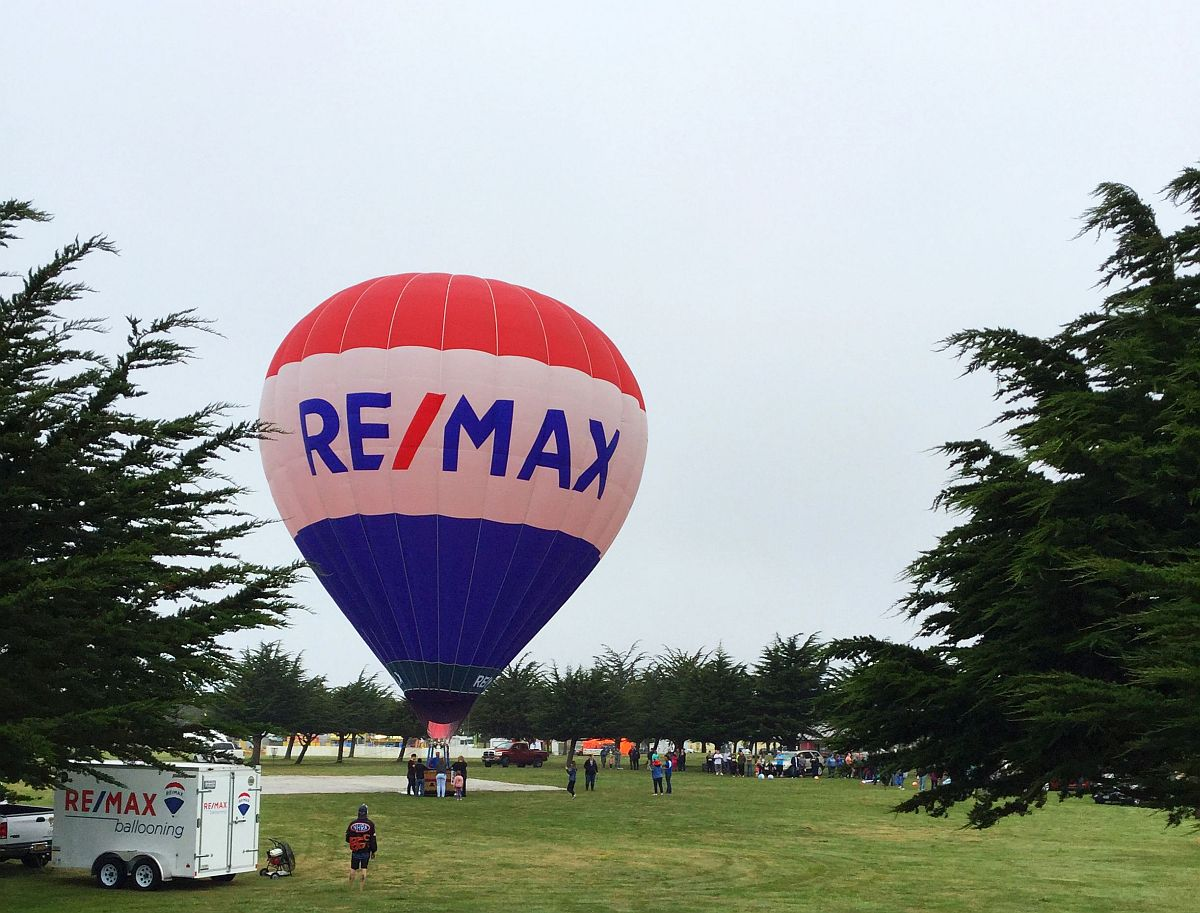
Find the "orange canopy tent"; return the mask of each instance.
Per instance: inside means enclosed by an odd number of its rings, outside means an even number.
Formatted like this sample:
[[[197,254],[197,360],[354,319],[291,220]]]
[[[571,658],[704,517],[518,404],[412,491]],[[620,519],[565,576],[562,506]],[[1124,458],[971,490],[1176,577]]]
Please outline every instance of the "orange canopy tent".
[[[581,751],[598,752],[607,745],[611,750],[613,743],[613,739],[607,739],[597,738],[595,739],[583,739],[581,747]],[[633,746],[631,740],[621,739],[620,752],[623,755],[628,755],[629,751]]]

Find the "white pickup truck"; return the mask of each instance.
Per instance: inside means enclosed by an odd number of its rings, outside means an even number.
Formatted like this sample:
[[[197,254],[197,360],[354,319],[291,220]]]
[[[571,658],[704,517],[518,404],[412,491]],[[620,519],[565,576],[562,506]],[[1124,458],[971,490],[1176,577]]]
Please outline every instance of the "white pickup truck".
[[[0,803],[0,860],[18,858],[28,867],[40,868],[50,861],[54,812],[49,807]]]

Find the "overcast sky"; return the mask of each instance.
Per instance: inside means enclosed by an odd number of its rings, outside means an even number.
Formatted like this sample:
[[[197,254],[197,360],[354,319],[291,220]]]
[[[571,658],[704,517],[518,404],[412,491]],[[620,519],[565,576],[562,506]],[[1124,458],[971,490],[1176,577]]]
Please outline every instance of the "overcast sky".
[[[904,592],[902,569],[948,525],[929,505],[948,477],[940,442],[983,435],[995,410],[990,379],[967,377],[936,341],[963,327],[1004,325],[1043,335],[1099,301],[1095,271],[1108,246],[1074,238],[1091,190],[1103,179],[1127,182],[1149,197],[1200,155],[1200,3],[575,3],[21,3],[0,6],[5,61],[0,79],[0,196],[29,199],[57,216],[0,255],[0,269],[24,269],[76,234],[107,233],[123,253],[89,262],[82,275],[97,291],[80,310],[116,318],[195,307],[225,336],[197,338],[194,364],[149,375],[145,408],[167,414],[211,400],[232,400],[254,415],[270,356],[293,323],[332,293],[369,277],[409,271],[456,271],[524,284],[567,303],[601,327],[624,353],[645,394],[651,442],[640,493],[620,535],[595,572],[528,648],[537,660],[581,663],[603,647],[717,647],[749,662],[776,633],[913,635],[891,608]],[[312,608],[279,636],[336,683],[381,668],[311,574],[295,595]],[[255,491],[245,506],[261,516],[276,516],[256,453],[230,462],[229,473]],[[281,523],[245,544],[247,558],[286,563],[298,555]]]

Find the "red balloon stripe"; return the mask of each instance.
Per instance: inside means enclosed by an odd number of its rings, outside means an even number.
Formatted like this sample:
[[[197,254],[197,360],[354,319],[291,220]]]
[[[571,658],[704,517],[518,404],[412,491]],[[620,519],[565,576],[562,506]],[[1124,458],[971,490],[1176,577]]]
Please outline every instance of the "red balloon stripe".
[[[442,350],[471,349],[495,354],[525,357],[551,365],[578,369],[590,376],[610,382],[645,406],[640,388],[616,347],[598,328],[567,305],[531,290],[493,279],[438,273],[410,273],[367,280],[333,295],[301,320],[282,342],[271,363],[267,377],[277,374],[282,366],[319,353],[339,353],[359,347],[388,348],[418,346]]]

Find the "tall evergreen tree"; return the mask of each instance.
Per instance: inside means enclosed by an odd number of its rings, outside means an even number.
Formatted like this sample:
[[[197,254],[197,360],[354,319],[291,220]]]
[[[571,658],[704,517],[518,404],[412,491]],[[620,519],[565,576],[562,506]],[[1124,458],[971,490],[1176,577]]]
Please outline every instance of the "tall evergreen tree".
[[[605,645],[603,651],[594,660],[594,667],[597,672],[598,684],[602,691],[602,718],[594,735],[611,739],[617,753],[615,764],[620,767],[620,747],[622,738],[631,734],[638,724],[637,717],[636,688],[646,660],[645,654],[638,650],[636,642],[623,652]]]
[[[355,680],[331,691],[331,712],[335,723],[333,731],[338,737],[337,763],[343,763],[346,739],[350,739],[352,744],[351,757],[353,757],[353,744],[357,735],[378,731],[389,726],[395,710],[394,699],[386,687],[380,684],[374,675],[368,676],[363,670]]]
[[[286,653],[279,642],[262,644],[254,650],[245,650],[232,666],[227,683],[214,695],[213,706],[214,723],[226,733],[251,740],[252,752],[249,763],[253,766],[259,765],[263,738],[272,733],[289,733],[307,699],[306,686],[308,679],[300,656]]]
[[[754,669],[753,729],[755,737],[790,750],[796,749],[800,738],[812,739],[818,736],[819,713],[818,707],[822,694],[827,661],[824,652],[814,634],[802,641],[797,633],[784,638],[777,634],[773,642],[764,648]]]
[[[672,648],[655,658],[633,690],[639,728],[634,731],[636,741],[668,739],[677,747],[683,746],[689,738],[698,738],[702,728],[700,718],[702,703],[700,699],[700,678],[702,669],[709,659],[709,655],[704,649],[689,653]]]
[[[47,264],[30,270],[0,297],[0,567],[0,780],[44,787],[59,782],[66,771],[108,755],[153,763],[158,753],[194,752],[178,709],[221,678],[228,655],[219,638],[231,632],[281,623],[296,568],[262,566],[238,558],[233,545],[261,524],[236,508],[242,487],[220,476],[220,461],[226,454],[247,448],[264,430],[255,423],[224,423],[222,403],[169,419],[148,418],[132,411],[143,372],[188,361],[192,351],[175,337],[206,325],[191,312],[173,313],[149,322],[131,319],[123,352],[111,359],[81,346],[80,336],[104,328],[100,319],[59,316],[88,289],[67,277],[89,254],[114,250],[102,235],[66,244]],[[26,202],[0,202],[0,247],[8,247],[18,225],[49,218]]]
[[[1170,234],[1160,229],[1153,209],[1124,184],[1101,184],[1083,227],[1115,238],[1115,250],[1102,265],[1102,285],[1112,290],[1098,311],[1081,316],[1047,339],[1007,329],[968,330],[947,340],[972,371],[989,371],[997,377],[1003,445],[975,439],[944,446],[957,476],[936,502],[963,520],[909,566],[912,590],[902,605],[934,645],[923,649],[863,639],[839,643],[833,654],[850,663],[838,686],[833,713],[843,745],[882,751],[889,765],[944,769],[951,781],[900,805],[940,814],[957,801],[973,801],[970,819],[978,827],[1043,804],[1045,785],[1108,777],[1139,785],[1147,802],[1169,810],[1172,823],[1197,815],[1200,805],[1200,267],[1200,170],[1189,168],[1166,187],[1166,199],[1180,205],[1192,221]]]
[[[306,680],[304,690],[304,696],[291,728],[293,735],[289,740],[286,757],[291,757],[294,744],[298,740],[301,747],[294,763],[298,765],[302,763],[309,748],[321,734],[336,731],[340,724],[336,715],[332,689],[328,688],[325,677],[317,676]]]
[[[469,722],[473,730],[484,737],[531,738],[538,732],[536,723],[542,712],[546,697],[545,673],[541,665],[522,656],[507,667],[480,697],[471,711]]]
[[[719,646],[700,667],[692,683],[694,688],[692,700],[695,711],[696,733],[701,740],[718,746],[747,738],[752,727],[753,707],[753,691],[751,678],[744,664],[737,663]]]
[[[602,730],[607,715],[605,682],[601,671],[594,667],[567,667],[563,670],[553,665],[546,676],[545,700],[535,721],[538,731],[547,733],[550,737],[567,743],[567,762],[573,759],[579,740]]]

